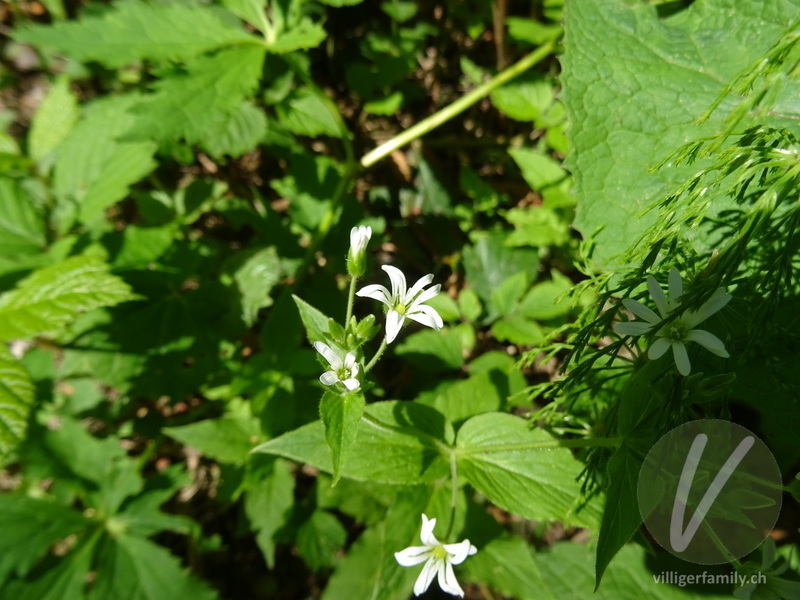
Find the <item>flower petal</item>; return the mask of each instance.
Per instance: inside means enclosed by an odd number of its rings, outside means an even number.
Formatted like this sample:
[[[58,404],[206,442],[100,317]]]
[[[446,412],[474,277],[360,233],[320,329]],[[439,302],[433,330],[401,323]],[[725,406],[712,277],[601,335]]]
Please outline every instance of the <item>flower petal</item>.
[[[386,316],[386,338],[387,344],[392,342],[398,334],[404,321],[404,317],[394,310],[389,310]]]
[[[679,305],[680,299],[683,293],[683,287],[682,280],[677,268],[673,267],[670,271],[668,278],[669,302],[670,310],[674,310]]]
[[[637,336],[646,334],[652,329],[653,325],[641,322],[625,322],[623,323],[617,323],[613,325],[613,330],[622,335],[630,335]]]
[[[350,374],[352,377],[356,377],[360,371],[360,367],[358,363],[354,363],[349,369],[350,370]]]
[[[394,554],[395,558],[400,565],[406,567],[414,566],[423,562],[432,556],[432,549],[426,546],[412,546]]]
[[[413,590],[415,595],[418,596],[425,592],[430,585],[437,571],[437,567],[436,560],[431,556],[426,563],[416,581]]]
[[[326,359],[334,370],[338,370],[342,368],[343,364],[342,359],[328,346],[322,342],[318,341],[313,344],[315,349]]]
[[[413,313],[407,313],[407,317],[428,327],[439,330],[443,327],[443,320],[436,310],[429,306],[425,305],[417,306]]]
[[[360,386],[360,384],[358,380],[354,378],[351,378],[347,379],[342,381],[342,382],[348,390],[352,391],[356,389]]]
[[[625,308],[641,319],[653,325],[659,323],[662,319],[652,310],[643,304],[628,298],[624,298],[622,302]]]
[[[651,297],[655,303],[662,318],[666,318],[670,311],[670,307],[669,302],[662,289],[656,280],[653,276],[647,276],[647,286]]]
[[[392,304],[403,300],[406,294],[406,288],[407,286],[404,274],[398,269],[390,265],[383,265],[382,269],[389,275],[392,287],[392,292],[391,296],[392,300]]]
[[[434,546],[439,545],[439,542],[433,533],[437,518],[428,519],[426,515],[422,514],[423,523],[420,536],[422,543],[428,546]]]
[[[327,371],[320,376],[320,382],[327,386],[333,385],[339,381],[338,375],[333,371]]]
[[[416,298],[412,297],[410,292],[406,295],[413,299],[411,306],[416,306],[424,303],[435,297],[440,293],[441,289],[441,285],[437,284],[428,289],[423,291],[416,296]]]
[[[728,359],[729,355],[725,348],[724,343],[716,336],[705,330],[690,330],[686,336],[686,339],[697,343],[716,355]]]
[[[689,327],[693,328],[723,308],[730,301],[732,297],[725,292],[722,288],[718,288],[714,293],[696,312],[691,311],[687,311],[683,318],[684,322],[688,324]]]
[[[669,341],[663,338],[657,338],[650,347],[648,351],[648,356],[651,360],[655,360],[659,358],[664,355],[671,345]]]
[[[355,356],[352,353],[348,352],[345,356],[343,363],[344,368],[351,371],[355,368],[357,368]]]
[[[680,374],[687,377],[691,371],[691,367],[687,351],[684,344],[680,343],[673,343],[672,348],[675,362]]]
[[[402,299],[404,302],[409,303],[428,285],[433,281],[433,274],[429,274],[420,278],[408,291]],[[441,287],[439,285],[436,294]],[[429,289],[426,293],[431,291]]]
[[[464,594],[463,590],[458,583],[453,570],[452,564],[448,561],[439,567],[438,572],[438,582],[441,589],[447,593],[464,598]]]
[[[477,552],[476,548],[472,546],[468,539],[466,539],[460,543],[443,545],[444,549],[451,555],[450,562],[453,564],[457,565],[463,562],[468,556]]]
[[[383,286],[378,284],[372,284],[366,286],[357,292],[356,295],[360,297],[367,297],[381,302],[391,307],[393,304],[389,290]]]

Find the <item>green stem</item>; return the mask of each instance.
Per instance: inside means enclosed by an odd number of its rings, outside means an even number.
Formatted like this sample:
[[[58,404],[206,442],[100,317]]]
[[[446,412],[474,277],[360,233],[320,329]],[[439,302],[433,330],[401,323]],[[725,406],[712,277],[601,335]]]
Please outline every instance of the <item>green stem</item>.
[[[542,60],[554,51],[556,42],[550,41],[502,72],[489,81],[483,84],[444,108],[425,119],[363,156],[360,162],[361,166],[366,169],[378,162],[394,151],[419,138],[461,113],[488,95],[497,88],[514,78]]]
[[[355,293],[356,283],[358,278],[355,276],[351,276],[348,296],[348,300],[346,312],[345,324],[345,331],[349,326],[350,321],[353,313],[353,308]]]
[[[457,502],[458,483],[457,460],[455,453],[451,453],[450,456],[451,480],[451,487],[452,491],[451,498],[451,510],[449,523],[447,532],[446,533],[444,539],[449,539],[454,525]]]
[[[386,349],[387,345],[386,338],[384,337],[380,346],[376,353],[373,357],[371,361],[365,366],[365,373],[370,371],[374,366],[380,358]]]

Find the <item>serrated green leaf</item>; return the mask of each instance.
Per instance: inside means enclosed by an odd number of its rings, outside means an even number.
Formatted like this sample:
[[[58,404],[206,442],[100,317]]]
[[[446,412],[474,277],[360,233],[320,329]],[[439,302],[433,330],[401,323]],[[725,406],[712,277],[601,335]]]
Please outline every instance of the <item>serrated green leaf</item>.
[[[300,527],[297,534],[297,549],[299,554],[314,571],[322,568],[335,566],[337,559],[337,554],[345,544],[347,537],[347,532],[335,516],[325,510],[315,510],[308,519]]]
[[[208,125],[213,129],[218,128],[218,122],[225,122],[228,115],[240,107],[244,98],[253,92],[259,81],[265,50],[257,46],[244,46],[220,51],[213,55],[199,57],[188,62],[185,74],[176,74],[162,79],[154,85],[154,93],[143,98],[133,111],[137,117],[129,135],[138,139],[154,139],[160,141],[185,139],[190,144],[202,142],[206,138]]]
[[[35,398],[35,388],[25,367],[10,353],[5,345],[0,345],[0,460],[4,457],[24,439],[29,414]]]
[[[38,270],[21,282],[16,289],[0,297],[0,340],[10,340],[58,332],[80,313],[104,306],[112,306],[136,298],[127,284],[109,272],[108,265],[96,257],[84,256],[70,258],[60,263]]]
[[[212,157],[219,158],[225,155],[238,157],[252,150],[257,147],[267,132],[267,120],[262,110],[248,102],[242,102],[239,107],[228,113],[217,116],[213,121],[208,123],[199,142],[202,146]]]
[[[128,111],[138,101],[136,96],[105,97],[88,106],[84,119],[77,124],[59,148],[54,173],[54,191],[59,203],[58,209],[64,212],[57,227],[63,231],[69,230],[75,218],[86,224],[102,217],[104,209],[125,197],[130,186],[152,171],[156,165],[153,156],[157,146],[151,142],[125,142],[117,140],[134,125],[135,119]]]
[[[460,428],[456,440],[459,473],[478,490],[498,506],[515,514],[534,520],[557,520],[580,526],[595,527],[600,517],[598,507],[591,503],[578,512],[581,495],[579,482],[575,480],[584,467],[567,448],[559,448],[556,440],[542,430],[531,430],[528,422],[520,418],[500,413],[487,413],[472,418]]]
[[[700,126],[695,121],[710,106],[722,89],[735,75],[763,55],[790,24],[785,16],[798,12],[800,2],[785,0],[766,4],[759,0],[695,2],[670,18],[661,18],[652,4],[599,0],[591,1],[566,3],[563,67],[564,100],[572,123],[581,124],[568,130],[574,150],[567,165],[576,178],[575,194],[580,204],[575,225],[586,236],[594,235],[597,243],[593,258],[601,264],[609,264],[613,257],[625,251],[657,217],[656,212],[639,216],[649,203],[696,171],[698,165],[666,168],[651,174],[648,170],[685,142],[715,133],[726,113],[725,106]],[[637,109],[630,110],[633,97]]]
[[[449,473],[449,464],[439,450],[439,440],[445,439],[448,429],[443,416],[431,408],[406,402],[387,401],[368,406],[357,433],[358,451],[352,454],[342,470],[342,476],[362,481],[374,481],[380,483],[412,484],[432,481]],[[284,457],[311,465],[329,473],[333,471],[332,462],[322,423],[317,421],[262,444],[253,450]],[[376,461],[375,456],[380,456],[382,460]]]
[[[547,187],[560,183],[566,179],[567,173],[556,161],[551,158],[533,150],[524,148],[510,150],[509,153],[517,164],[524,178],[534,191],[540,191]]]
[[[112,256],[111,261],[112,266],[116,269],[137,268],[146,268],[160,257],[171,247],[175,240],[176,227],[173,223],[160,227],[142,227],[135,225],[128,225],[122,232],[110,234],[104,239],[110,247]]]
[[[341,476],[343,468],[355,443],[360,421],[365,407],[365,399],[362,393],[349,393],[344,396],[340,396],[330,391],[325,391],[320,403],[320,415],[325,431],[326,441],[330,449],[333,469],[333,484],[337,483]]]
[[[70,80],[65,76],[60,76],[53,84],[38,109],[33,118],[28,136],[28,153],[33,160],[40,162],[56,149],[67,136],[76,122],[79,114],[77,98],[70,88]]]
[[[324,101],[311,91],[306,88],[301,88],[288,96],[285,100],[276,106],[276,111],[281,125],[287,130],[296,134],[314,137],[321,135],[336,137],[341,137],[341,131],[339,125]]]
[[[491,234],[481,236],[473,246],[465,248],[463,255],[463,261],[469,286],[474,290],[485,304],[490,303],[493,291],[504,281],[509,277],[523,270],[531,274],[537,273],[539,263],[538,254],[535,250],[512,248],[505,245],[506,234]]]
[[[226,18],[230,14],[215,8],[194,3],[163,3],[138,2],[119,2],[101,15],[86,16],[77,21],[63,21],[51,26],[36,26],[17,32],[15,37],[18,41],[52,49],[80,62],[98,62],[112,68],[121,67],[140,59],[159,60],[175,60],[192,56],[227,45],[243,43],[253,38]]]
[[[267,467],[258,469],[250,476],[245,496],[245,511],[256,534],[256,540],[268,566],[274,569],[275,562],[276,534],[286,524],[294,504],[294,496],[295,480],[289,463],[283,460],[266,457],[269,461]]]
[[[45,226],[41,211],[37,209],[30,195],[20,182],[0,176],[0,270],[5,271],[15,270],[14,265],[24,268],[27,260],[44,252],[46,248]]]
[[[27,497],[16,494],[10,495],[0,495],[0,527],[4,533],[0,541],[0,590],[9,575],[15,572],[23,576],[49,551],[53,544],[85,529],[91,522],[79,512],[51,501]]]
[[[537,247],[560,246],[570,241],[570,234],[569,223],[555,212],[544,206],[521,209],[511,209],[505,215],[507,220],[514,225],[515,229],[508,237],[507,244],[513,246],[530,246]]]
[[[266,4],[266,0],[222,0],[223,6],[264,33],[270,30],[270,25],[265,13]]]
[[[526,271],[520,271],[506,279],[493,291],[491,298],[494,309],[501,315],[507,315],[512,313],[516,307],[518,302],[528,288],[533,278],[536,274]]]
[[[474,322],[478,320],[483,311],[480,299],[475,291],[470,288],[465,288],[459,293],[458,304],[462,315],[467,321]]]
[[[236,285],[240,299],[242,312],[242,319],[248,326],[252,326],[256,320],[260,309],[270,306],[273,302],[270,293],[274,286],[280,281],[281,273],[281,262],[274,245],[264,248],[254,248],[239,253],[225,266],[233,272],[233,279]]]
[[[560,272],[553,270],[551,280],[539,282],[526,294],[520,303],[519,308],[520,314],[531,319],[544,320],[552,319],[569,313],[571,306],[570,298],[561,298],[572,286],[572,282]]]
[[[168,427],[163,429],[164,433],[186,445],[197,449],[204,455],[224,463],[239,464],[245,462],[254,444],[258,443],[261,436],[258,420],[254,418],[227,418],[208,419],[178,427]]]
[[[314,22],[305,17],[289,30],[282,31],[275,40],[267,44],[268,51],[278,54],[283,54],[302,49],[314,48],[326,39],[327,34],[321,24]]]
[[[527,346],[533,346],[544,343],[546,336],[541,326],[535,322],[521,315],[513,315],[494,322],[491,328],[492,335],[499,341],[507,341],[513,344]]]

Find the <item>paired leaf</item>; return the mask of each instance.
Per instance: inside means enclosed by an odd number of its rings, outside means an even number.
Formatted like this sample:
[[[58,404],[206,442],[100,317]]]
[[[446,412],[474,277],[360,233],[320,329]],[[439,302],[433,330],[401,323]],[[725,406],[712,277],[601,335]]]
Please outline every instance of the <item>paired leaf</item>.
[[[365,407],[365,399],[363,393],[349,393],[342,396],[327,390],[320,401],[320,415],[325,431],[325,437],[331,452],[333,471],[333,484],[337,483],[341,476],[343,467],[354,445],[362,415]]]

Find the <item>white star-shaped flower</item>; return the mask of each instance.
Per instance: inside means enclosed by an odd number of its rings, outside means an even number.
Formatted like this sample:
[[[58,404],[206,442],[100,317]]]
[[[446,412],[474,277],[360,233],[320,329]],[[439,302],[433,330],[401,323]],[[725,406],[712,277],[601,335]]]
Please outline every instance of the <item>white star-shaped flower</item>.
[[[463,597],[464,593],[457,581],[452,566],[462,563],[468,556],[473,555],[477,552],[477,548],[470,543],[468,539],[456,544],[441,544],[433,534],[436,519],[428,519],[426,515],[422,514],[422,527],[420,536],[423,546],[412,546],[394,554],[397,561],[400,565],[405,567],[414,566],[426,562],[413,588],[415,596],[419,596],[427,590],[433,580],[434,576],[438,576],[439,587],[445,592],[457,596]]]
[[[439,331],[443,326],[443,320],[436,310],[424,303],[436,296],[442,287],[438,284],[426,290],[423,289],[433,281],[433,275],[429,274],[419,279],[411,288],[407,289],[406,278],[400,270],[392,266],[385,265],[381,268],[389,275],[392,288],[391,292],[384,286],[376,284],[369,285],[356,292],[358,296],[371,298],[379,301],[386,305],[389,309],[386,316],[386,340],[389,344],[395,339],[406,318],[411,319]]]
[[[327,360],[333,370],[327,371],[320,376],[320,382],[327,386],[331,386],[340,381],[350,392],[356,389],[361,385],[356,378],[359,371],[359,366],[354,355],[348,352],[345,356],[344,360],[325,343],[317,341],[313,344],[316,350]]]
[[[647,277],[647,284],[650,295],[655,302],[659,315],[641,303],[627,298],[622,300],[624,307],[645,322],[635,322],[617,323],[612,327],[618,334],[635,336],[647,334],[657,326],[656,339],[649,348],[648,355],[651,359],[658,359],[671,348],[679,373],[687,377],[691,371],[691,366],[686,348],[687,342],[696,342],[714,354],[725,358],[729,356],[722,341],[710,332],[694,328],[699,324],[720,310],[732,299],[721,287],[696,311],[688,311],[662,326],[660,325],[679,307],[679,300],[683,292],[683,284],[677,269],[673,267],[669,273],[668,286],[669,298],[651,275]]]

